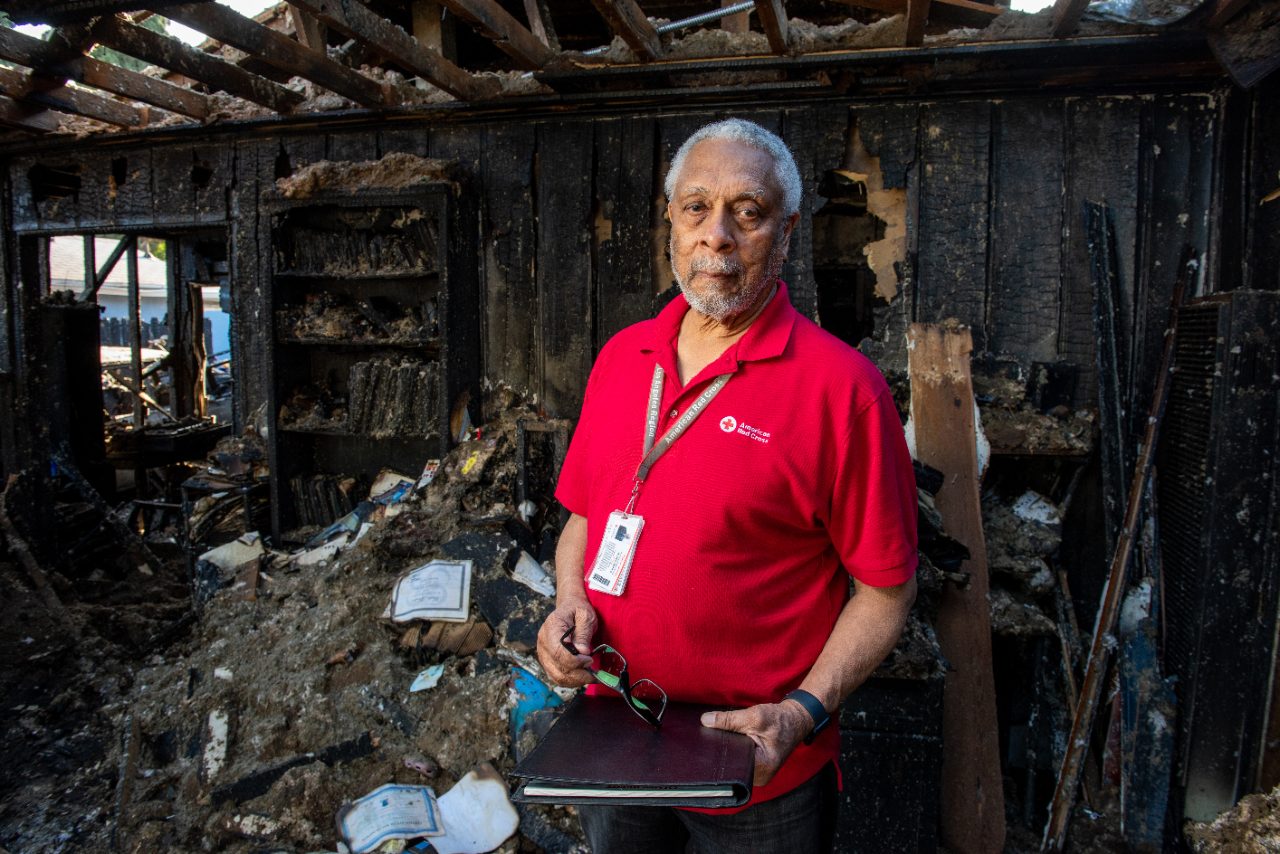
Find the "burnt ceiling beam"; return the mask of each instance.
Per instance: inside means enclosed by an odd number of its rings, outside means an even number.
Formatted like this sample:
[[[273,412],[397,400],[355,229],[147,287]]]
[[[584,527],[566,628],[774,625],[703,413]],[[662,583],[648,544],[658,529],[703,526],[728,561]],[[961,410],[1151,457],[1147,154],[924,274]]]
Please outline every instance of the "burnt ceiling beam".
[[[659,35],[654,27],[634,0],[592,0],[593,4],[615,34],[621,36],[634,53],[643,60],[654,60],[660,58],[663,53]]]
[[[1089,0],[1056,0],[1053,9],[1053,18],[1052,37],[1057,38],[1062,38],[1073,34],[1077,28],[1080,19],[1088,4]]]
[[[560,46],[550,11],[545,0],[523,0],[526,14],[531,31],[539,40],[553,51],[559,53]]]
[[[1216,0],[1211,14],[1206,24],[1208,28],[1219,28],[1227,22],[1253,1],[1251,0]]]
[[[904,40],[904,46],[911,47],[918,47],[923,45],[925,26],[928,20],[931,0],[907,0],[906,26]]]
[[[60,128],[61,117],[55,111],[30,108],[0,93],[0,125],[44,132],[55,132]]]
[[[283,34],[243,16],[230,8],[215,2],[197,2],[166,7],[165,15],[210,37],[239,49],[291,74],[302,77],[366,107],[379,107],[395,103],[396,97],[391,87],[377,82],[335,62],[322,53],[311,50]]]
[[[943,6],[996,17],[1005,11],[1005,7],[968,0],[931,0],[931,6]],[[909,3],[902,0],[835,0],[844,5],[870,9],[883,12],[896,13],[901,13],[908,10]]]
[[[204,119],[209,114],[208,99],[202,94],[86,56],[63,60],[56,44],[32,37],[13,29],[0,27],[0,59],[26,66],[47,77],[74,81],[197,119]]]
[[[781,0],[755,0],[755,10],[763,28],[772,51],[776,54],[786,54],[788,47],[788,25],[786,12]]]
[[[354,0],[296,0],[295,5],[314,15],[329,27],[372,48],[377,53],[460,99],[475,100],[495,93],[499,87],[498,81],[481,81],[448,60],[438,52],[420,44],[403,30]]]
[[[324,53],[327,49],[327,32],[325,26],[313,16],[291,2],[288,6],[297,40],[310,49]]]
[[[482,34],[495,42],[496,46],[511,57],[523,68],[533,70],[542,68],[554,55],[550,48],[540,40],[494,0],[441,0],[441,4]]]
[[[0,68],[0,92],[14,100],[85,117],[121,127],[136,128],[145,124],[147,120],[145,112],[128,104],[78,89],[74,89],[54,80],[7,68]]]
[[[94,35],[99,42],[128,55],[184,75],[210,87],[283,113],[288,113],[305,99],[302,95],[247,71],[216,57],[193,48],[178,40],[135,25],[119,17],[103,18],[94,28]]]

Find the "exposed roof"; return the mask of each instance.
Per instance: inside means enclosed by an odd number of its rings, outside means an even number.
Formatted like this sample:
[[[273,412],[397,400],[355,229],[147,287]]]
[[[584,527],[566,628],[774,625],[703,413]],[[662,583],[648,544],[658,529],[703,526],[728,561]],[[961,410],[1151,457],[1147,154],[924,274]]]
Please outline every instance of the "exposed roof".
[[[1130,61],[1122,35],[1155,45],[1169,29],[1197,36],[1200,50],[1186,51],[1186,37],[1162,61],[1171,77],[1218,70],[1204,46],[1203,24],[1229,21],[1250,6],[1273,8],[1279,0],[1104,0],[1110,23],[1091,22],[1086,0],[1059,0],[1038,15],[1028,15],[980,0],[789,0],[759,0],[735,4],[730,16],[709,0],[599,0],[291,0],[250,19],[217,2],[153,0],[148,10],[132,11],[139,0],[12,0],[10,14],[15,23],[51,23],[55,28],[45,41],[0,26],[0,80],[0,126],[24,134],[80,133],[204,124],[221,120],[271,118],[336,110],[411,111],[454,100],[478,104],[579,93],[675,92],[722,78],[726,70],[738,75],[737,85],[768,89],[770,85],[867,91],[866,82],[885,78],[877,63],[918,64],[912,75],[899,75],[905,90],[955,75],[932,60],[951,56],[962,77],[976,59],[999,56],[1004,68],[1043,68],[1042,58],[1019,60],[1020,55],[1069,47],[1080,52],[1070,62],[1115,65]],[[154,12],[210,36],[200,49],[140,26]],[[87,55],[97,43],[153,65],[138,73]],[[836,78],[831,69],[838,63],[866,66],[864,79]],[[1274,67],[1277,51],[1263,52],[1265,72]]]
[[[49,260],[51,289],[71,289],[79,293],[84,289],[86,274],[84,254],[85,242],[81,236],[57,236],[50,239]],[[165,261],[144,252],[140,246],[138,253],[138,277],[140,297],[148,299],[167,299],[167,265]],[[124,295],[127,291],[128,274],[126,260],[122,258],[115,263],[98,293],[102,295]],[[119,238],[95,237],[94,261],[97,268],[103,267],[119,243]]]

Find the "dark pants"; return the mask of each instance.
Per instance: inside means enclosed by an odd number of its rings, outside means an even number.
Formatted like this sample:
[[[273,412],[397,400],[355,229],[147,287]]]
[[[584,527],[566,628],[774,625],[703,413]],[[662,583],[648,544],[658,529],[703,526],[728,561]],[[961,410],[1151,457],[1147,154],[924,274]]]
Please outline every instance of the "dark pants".
[[[838,801],[835,767],[829,764],[811,779],[788,794],[732,814],[706,814],[659,806],[578,806],[582,826],[594,854],[679,854],[688,850],[702,854],[825,854],[833,849]]]

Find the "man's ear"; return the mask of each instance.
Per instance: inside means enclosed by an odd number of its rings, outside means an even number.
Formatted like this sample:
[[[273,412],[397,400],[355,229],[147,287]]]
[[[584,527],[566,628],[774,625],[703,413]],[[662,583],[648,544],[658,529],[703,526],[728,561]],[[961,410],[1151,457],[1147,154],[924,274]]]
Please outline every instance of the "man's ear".
[[[789,216],[782,225],[783,231],[782,249],[785,256],[789,250],[789,242],[800,215],[796,212]]]
[[[669,223],[672,221],[671,210],[671,203],[669,200],[663,209],[663,217],[665,221]]]

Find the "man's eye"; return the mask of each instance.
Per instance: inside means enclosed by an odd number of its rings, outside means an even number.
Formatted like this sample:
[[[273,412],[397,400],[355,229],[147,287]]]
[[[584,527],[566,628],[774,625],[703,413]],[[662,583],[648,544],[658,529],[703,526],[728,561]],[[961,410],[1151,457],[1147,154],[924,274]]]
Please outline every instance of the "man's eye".
[[[744,208],[738,210],[738,215],[741,219],[752,221],[758,219],[761,213],[757,209],[751,208]]]
[[[700,213],[705,210],[705,206],[701,203],[691,203],[686,206],[686,210],[691,213]]]

